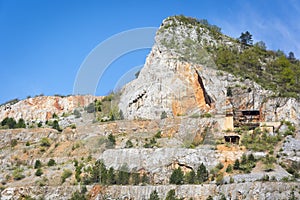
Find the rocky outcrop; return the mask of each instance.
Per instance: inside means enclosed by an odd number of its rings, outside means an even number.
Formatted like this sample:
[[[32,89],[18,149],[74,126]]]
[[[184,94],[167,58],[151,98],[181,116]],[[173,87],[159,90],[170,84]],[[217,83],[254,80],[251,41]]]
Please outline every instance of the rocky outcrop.
[[[243,80],[238,79],[228,73],[224,78],[227,82],[227,87],[230,87],[232,91],[232,95],[229,99],[231,107],[236,110],[259,110],[261,113],[261,121],[272,122],[289,121],[297,126],[300,121],[300,103],[297,99],[293,98],[274,97],[274,93],[270,91],[264,89],[259,85],[254,82],[250,81],[249,79]]]
[[[51,187],[47,186],[43,187],[34,186],[31,186],[27,187],[14,187],[8,188],[1,192],[1,200],[15,200],[22,199],[26,197],[28,198],[30,197],[36,199],[44,199],[49,200],[53,199],[64,200],[70,199],[73,192],[78,191],[80,191],[80,186],[74,186],[62,187],[64,186],[58,187]]]
[[[81,107],[85,107],[99,97],[92,96],[86,95],[88,96],[70,96],[66,97],[52,96],[40,96],[32,98],[25,99],[11,105],[11,104],[2,105],[0,108],[0,121],[7,117],[11,117],[17,120],[23,118],[26,122],[37,121],[45,121],[52,118],[52,116],[54,113],[60,117],[63,113],[71,113],[76,108]]]
[[[116,169],[120,168],[120,166],[125,165],[127,166],[129,171],[139,171],[144,170],[151,174],[154,184],[167,184],[172,171],[176,165],[196,170],[199,166],[202,163],[210,169],[219,163],[220,155],[213,150],[208,147],[203,149],[170,148],[146,149],[130,149],[110,150],[106,150],[100,157],[108,167],[113,167]],[[241,157],[243,152],[241,152],[236,156]]]
[[[211,56],[204,48],[205,45],[215,47],[224,45],[231,48],[238,48],[236,44],[226,36],[220,34],[218,38],[213,37],[208,29],[193,26],[189,26],[173,18],[168,18],[162,24],[155,38],[155,43],[150,53],[147,58],[144,66],[140,72],[138,78],[129,83],[123,88],[119,107],[123,111],[125,119],[159,119],[162,117],[190,116],[195,114],[211,113],[225,116],[226,111],[231,110],[243,110],[252,109],[261,111],[261,121],[280,121],[285,120],[290,121],[297,125],[300,120],[300,106],[298,100],[291,98],[284,98],[274,97],[274,93],[265,89],[248,79],[241,79],[225,72],[220,72],[213,61]],[[229,86],[232,91],[232,97],[226,96]]]
[[[92,199],[98,200],[105,199],[130,199],[134,200],[145,199],[149,199],[151,193],[155,190],[157,191],[159,198],[164,199],[166,196],[168,191],[174,189],[176,197],[187,199],[191,198],[195,200],[202,200],[206,199],[210,196],[216,199],[220,199],[224,193],[225,199],[264,199],[268,200],[279,199],[289,199],[293,194],[296,199],[300,199],[300,195],[296,188],[299,187],[297,183],[260,182],[259,182],[254,182],[250,183],[237,183],[218,186],[214,184],[190,185],[180,185],[182,186],[170,185],[144,186],[112,186],[106,187],[97,185],[92,188],[88,187]],[[6,200],[16,200],[26,196],[34,198],[42,198],[47,200],[56,199],[64,200],[69,199],[74,191],[80,191],[80,186],[58,187],[50,187],[46,186],[44,187],[20,187],[8,188],[1,192],[1,199]]]
[[[140,72],[138,78],[125,86],[122,90],[121,100],[119,106],[123,112],[125,118],[130,119],[140,118],[153,119],[160,119],[163,112],[169,117],[173,117],[185,115],[191,115],[195,113],[204,113],[209,112],[220,113],[224,113],[225,98],[226,90],[226,84],[220,80],[218,76],[216,75],[217,71],[199,64],[182,60],[177,52],[165,47],[162,41],[168,40],[172,40],[166,31],[158,31],[155,40],[156,42],[147,58],[144,68]],[[176,31],[180,32],[179,37],[188,30],[186,26],[180,26]],[[183,43],[184,36],[180,39],[176,38],[176,42]]]
[[[195,200],[205,200],[210,196],[216,199],[220,199],[223,193],[226,199],[266,199],[270,200],[275,199],[288,199],[292,194],[292,189],[295,188],[294,194],[296,199],[300,197],[300,195],[296,188],[298,187],[298,183],[288,183],[266,182],[254,182],[250,183],[242,183],[230,184],[218,186],[214,184],[190,185],[185,185],[179,186],[173,185],[151,186],[112,186],[105,188],[105,195],[99,194],[96,199],[100,200],[104,198],[115,199],[149,199],[151,192],[156,190],[160,198],[164,199],[167,195],[167,192],[173,189],[175,190],[175,195],[180,198],[188,199],[191,198]]]

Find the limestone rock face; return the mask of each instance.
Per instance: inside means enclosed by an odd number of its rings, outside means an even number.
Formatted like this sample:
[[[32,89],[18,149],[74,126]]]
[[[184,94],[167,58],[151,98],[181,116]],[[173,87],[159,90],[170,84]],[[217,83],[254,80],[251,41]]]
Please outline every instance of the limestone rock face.
[[[204,113],[209,112],[220,113],[224,113],[225,98],[226,91],[225,87],[226,82],[222,82],[217,75],[217,71],[213,69],[205,67],[203,65],[191,62],[187,62],[181,59],[179,53],[175,51],[171,51],[162,43],[165,39],[170,37],[167,33],[158,31],[155,44],[145,63],[144,67],[140,72],[138,78],[125,86],[122,90],[121,100],[119,106],[123,112],[125,118],[130,119],[140,118],[153,119],[161,119],[162,113],[166,113],[168,117],[186,115],[191,115],[196,112]],[[183,25],[176,30],[180,33],[187,33]],[[180,45],[181,40],[177,39]]]
[[[96,97],[88,95],[86,96],[70,96],[66,97],[52,96],[40,96],[23,100],[16,103],[12,105],[8,104],[4,105],[0,107],[0,121],[7,117],[11,117],[17,120],[23,118],[26,122],[31,121],[45,121],[52,118],[52,116],[55,112],[58,116],[63,115],[61,114],[66,113],[72,112],[75,108],[79,107],[83,107],[94,101]]]
[[[111,186],[105,189],[106,195],[99,194],[96,199],[117,199],[121,197],[123,199],[148,199],[152,191],[156,190],[158,194],[160,199],[165,199],[168,191],[174,189],[177,197],[187,199],[191,198],[197,200],[201,200],[206,199],[210,196],[212,196],[216,199],[221,199],[223,193],[226,199],[266,199],[270,200],[275,199],[288,199],[290,196],[290,191],[287,189],[290,188],[297,187],[297,183],[281,183],[279,184],[275,182],[252,182],[250,183],[238,183],[223,185],[218,186],[214,184],[188,185],[182,185],[178,186],[174,185],[143,186]],[[295,192],[295,198],[300,198],[299,194]]]
[[[222,161],[231,159],[240,158],[244,152],[243,151],[227,152],[226,156],[223,152],[216,151],[210,146],[203,145],[202,148],[195,149],[179,148],[167,148],[147,149],[143,148],[137,149],[115,149],[107,150],[103,152],[99,159],[103,160],[108,167],[112,167],[119,170],[122,165],[126,165],[129,171],[135,171],[139,172],[144,171],[151,174],[152,181],[156,184],[169,184],[169,178],[173,169],[177,168],[180,166],[184,171],[188,171],[192,169],[196,171],[202,162],[209,170],[213,168],[222,160]]]
[[[281,182],[283,183],[271,182],[251,182],[247,183],[236,183],[218,186],[214,184],[188,185],[182,185],[178,186],[174,185],[138,186],[120,186],[116,185],[107,187],[103,186],[95,185],[91,190],[92,199],[102,200],[103,199],[131,199],[135,200],[142,199],[149,199],[151,192],[156,190],[160,199],[166,198],[167,192],[173,189],[176,191],[176,196],[183,198],[191,198],[198,200],[207,199],[210,195],[220,199],[224,193],[227,200],[228,199],[265,199],[269,200],[276,199],[287,199],[291,197],[290,188],[296,188],[298,183]],[[58,187],[45,187],[33,186],[31,187],[10,187],[1,192],[1,199],[6,200],[16,200],[26,196],[30,196],[36,198],[42,198],[47,200],[58,199],[70,199],[72,192],[80,190],[80,186],[70,186],[66,187],[62,186]],[[295,192],[295,198],[299,200],[300,196],[299,193]],[[89,191],[90,187],[88,187]]]
[[[291,98],[275,98],[273,92],[264,89],[259,85],[248,79],[242,79],[222,71],[218,70],[212,58],[214,56],[207,52],[203,46],[236,48],[240,52],[239,46],[223,34],[216,37],[207,29],[186,25],[172,17],[164,20],[155,38],[155,43],[150,53],[147,58],[144,66],[140,72],[138,78],[123,87],[119,107],[123,111],[125,119],[159,119],[163,117],[189,116],[196,114],[211,113],[215,115],[224,115],[229,110],[243,110],[252,109],[261,111],[261,121],[280,121],[285,120],[290,121],[297,125],[300,120],[300,106],[298,100]],[[229,86],[232,90],[233,96],[228,97],[227,93]]]

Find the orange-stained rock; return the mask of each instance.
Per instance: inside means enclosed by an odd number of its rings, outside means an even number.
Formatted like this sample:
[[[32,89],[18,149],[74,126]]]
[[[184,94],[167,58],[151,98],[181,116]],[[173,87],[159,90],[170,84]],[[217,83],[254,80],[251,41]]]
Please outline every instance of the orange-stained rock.
[[[0,107],[0,122],[6,117],[11,117],[17,120],[23,118],[25,121],[29,121],[33,120],[38,121],[44,121],[48,120],[52,118],[53,112],[60,116],[64,113],[72,112],[75,108],[87,106],[88,104],[92,102],[96,99],[100,99],[103,97],[97,97],[89,95],[84,96],[69,96],[65,97],[51,96],[40,96],[23,100],[11,105],[7,104]]]

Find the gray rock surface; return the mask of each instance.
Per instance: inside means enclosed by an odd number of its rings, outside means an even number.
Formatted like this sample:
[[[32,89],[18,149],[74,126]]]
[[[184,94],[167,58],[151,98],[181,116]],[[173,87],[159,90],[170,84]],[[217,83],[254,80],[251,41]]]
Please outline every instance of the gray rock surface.
[[[195,200],[200,200],[205,199],[211,196],[215,199],[220,199],[223,193],[227,199],[248,199],[246,200],[255,199],[261,200],[266,199],[266,200],[281,199],[290,199],[293,187],[296,200],[300,198],[299,190],[297,190],[299,183],[269,182],[252,182],[250,183],[237,183],[218,186],[214,184],[190,185],[180,185],[182,186],[170,185],[144,186],[115,186],[103,187],[102,190],[106,194],[98,194],[93,199],[101,200],[104,199],[129,199],[136,200],[149,199],[151,192],[156,190],[160,198],[165,198],[168,191],[174,189],[177,197],[184,198],[192,198]],[[7,188],[1,192],[1,200],[16,200],[27,195],[28,196],[36,198],[42,198],[48,200],[56,199],[59,200],[64,200],[69,199],[74,191],[80,190],[80,186],[58,187],[35,187],[17,187]],[[88,187],[88,191],[93,188]]]
[[[223,155],[214,150],[212,146],[204,146],[201,148],[194,149],[180,148],[168,148],[146,149],[143,148],[139,149],[112,149],[104,151],[102,155],[98,158],[104,161],[105,165],[108,167],[113,167],[116,169],[120,169],[122,165],[126,165],[129,171],[137,171],[144,170],[152,175],[154,183],[165,184],[169,183],[169,178],[174,168],[179,165],[185,168],[191,168],[196,171],[202,162],[209,170],[216,166],[220,161],[226,159]],[[226,155],[227,159],[232,159],[241,157],[243,153],[242,151],[238,152],[232,152],[232,155],[228,154]]]
[[[195,200],[201,200],[206,199],[211,196],[215,199],[220,199],[223,193],[227,199],[245,199],[249,200],[256,199],[260,200],[287,199],[290,197],[292,189],[299,187],[299,183],[288,183],[266,182],[252,182],[250,183],[239,183],[229,184],[218,186],[214,184],[190,185],[184,185],[180,186],[172,185],[146,186],[111,186],[105,189],[106,195],[98,195],[96,199],[135,199],[149,199],[151,192],[156,190],[160,198],[164,199],[166,196],[168,191],[175,188],[175,193],[177,197],[187,199],[192,198]],[[294,193],[296,198],[300,198],[299,190],[298,192],[296,188]]]

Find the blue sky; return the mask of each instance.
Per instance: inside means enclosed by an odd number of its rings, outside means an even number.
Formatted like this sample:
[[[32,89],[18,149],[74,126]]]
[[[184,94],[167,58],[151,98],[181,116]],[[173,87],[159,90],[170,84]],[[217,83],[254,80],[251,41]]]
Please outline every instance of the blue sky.
[[[222,32],[233,37],[239,37],[240,33],[247,30],[252,33],[255,41],[264,41],[269,49],[280,49],[287,53],[292,50],[299,59],[300,53],[300,3],[296,0],[289,0],[285,1],[279,0],[225,0],[221,1],[217,0],[204,1],[198,0],[152,0],[145,1],[137,0],[105,0],[101,1],[67,0],[0,0],[0,65],[1,69],[0,78],[0,103],[16,98],[22,99],[29,95],[33,96],[42,93],[46,95],[61,94],[66,95],[72,93],[76,75],[86,56],[100,43],[114,34],[130,29],[142,27],[158,27],[165,17],[182,14],[202,19],[207,19],[210,23],[215,24],[222,28]],[[123,56],[112,64],[101,79],[98,86],[97,95],[105,95],[114,88],[120,77],[133,67],[143,64],[150,50],[142,50]]]

